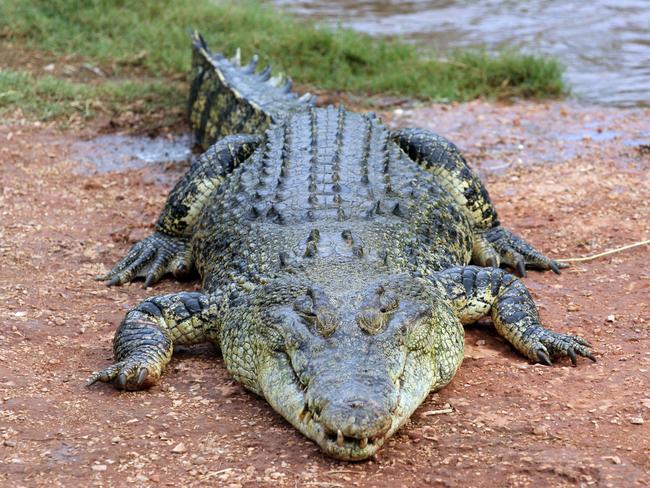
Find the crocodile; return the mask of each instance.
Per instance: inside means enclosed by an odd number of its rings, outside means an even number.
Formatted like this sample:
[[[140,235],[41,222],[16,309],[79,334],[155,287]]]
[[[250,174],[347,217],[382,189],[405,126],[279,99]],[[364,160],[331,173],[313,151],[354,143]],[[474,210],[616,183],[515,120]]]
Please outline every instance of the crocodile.
[[[205,148],[169,195],[152,235],[135,244],[111,271],[97,278],[116,286],[142,277],[147,288],[169,273],[179,277],[193,272],[201,278],[201,291],[175,293],[148,298],[127,313],[113,339],[115,363],[92,375],[87,383],[104,382],[126,390],[140,390],[157,383],[176,346],[212,342],[219,348],[230,375],[247,389],[264,398],[286,420],[333,458],[354,461],[370,458],[413,413],[426,397],[451,381],[464,357],[464,325],[490,315],[497,332],[530,360],[551,366],[551,360],[568,356],[575,366],[578,355],[596,361],[587,340],[543,328],[534,302],[521,280],[500,265],[523,275],[527,267],[560,272],[561,266],[501,224],[487,191],[454,144],[434,133],[414,128],[391,130],[374,114],[358,114],[341,107],[315,107],[313,96],[292,93],[290,82],[256,69],[257,58],[242,66],[239,52],[232,59],[210,51],[202,38],[195,33],[189,111],[196,142]]]

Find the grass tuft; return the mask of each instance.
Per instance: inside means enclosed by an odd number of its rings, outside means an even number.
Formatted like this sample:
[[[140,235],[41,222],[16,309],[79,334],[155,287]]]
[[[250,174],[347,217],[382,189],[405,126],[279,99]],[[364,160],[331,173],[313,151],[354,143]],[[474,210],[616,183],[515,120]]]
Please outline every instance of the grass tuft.
[[[122,81],[109,81],[99,84],[90,84],[78,83],[48,75],[37,77],[27,72],[8,69],[0,69],[0,115],[5,116],[18,110],[20,117],[35,118],[44,121],[69,119],[74,116],[78,119],[88,119],[99,113],[118,113],[127,110],[144,115],[157,110],[173,110],[184,102],[185,97],[180,95],[178,85],[170,86],[159,81],[146,82]]]

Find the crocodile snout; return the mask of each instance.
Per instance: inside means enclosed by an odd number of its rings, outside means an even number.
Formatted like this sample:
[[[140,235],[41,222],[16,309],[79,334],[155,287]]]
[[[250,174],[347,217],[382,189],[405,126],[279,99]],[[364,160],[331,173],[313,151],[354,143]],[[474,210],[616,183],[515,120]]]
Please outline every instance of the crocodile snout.
[[[362,439],[383,437],[390,428],[392,423],[391,415],[388,407],[383,406],[369,398],[354,397],[344,399],[329,403],[322,409],[320,418],[323,426],[329,435],[337,435],[340,431],[346,438]]]

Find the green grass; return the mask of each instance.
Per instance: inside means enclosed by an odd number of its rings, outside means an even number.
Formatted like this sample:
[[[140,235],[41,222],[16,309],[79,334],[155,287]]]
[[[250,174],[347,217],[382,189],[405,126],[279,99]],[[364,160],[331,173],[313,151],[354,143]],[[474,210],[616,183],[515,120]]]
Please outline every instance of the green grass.
[[[170,109],[183,103],[185,97],[179,94],[178,85],[172,86],[166,85],[159,81],[148,82],[120,81],[107,81],[98,85],[77,83],[47,75],[38,77],[26,72],[9,69],[0,69],[0,115],[5,116],[19,110],[19,116],[47,120],[68,118],[75,114],[87,119],[102,111],[116,113],[127,108],[144,115],[159,108]]]
[[[245,58],[256,52],[301,83],[324,89],[370,94],[387,94],[430,100],[467,100],[479,97],[557,97],[567,92],[562,80],[562,69],[556,60],[511,51],[492,56],[484,52],[459,51],[450,53],[444,59],[400,41],[375,39],[346,29],[322,29],[254,1],[180,0],[175,1],[147,0],[132,2],[117,0],[1,0],[0,5],[0,37],[6,42],[58,56],[73,55],[100,65],[110,78],[132,78],[133,83],[113,84],[109,91],[114,99],[127,98],[137,90],[134,85],[141,76],[160,82],[184,76],[189,71],[190,49],[187,31],[191,26],[203,33],[212,48],[231,54],[240,46]],[[59,95],[62,101],[78,99],[83,87],[61,85],[48,78],[30,80],[25,89],[32,94],[42,90]],[[21,98],[16,103],[27,103],[29,92],[22,97],[9,95],[8,99]],[[58,108],[50,107],[48,113],[54,113]],[[2,76],[6,81],[12,76],[6,74]]]

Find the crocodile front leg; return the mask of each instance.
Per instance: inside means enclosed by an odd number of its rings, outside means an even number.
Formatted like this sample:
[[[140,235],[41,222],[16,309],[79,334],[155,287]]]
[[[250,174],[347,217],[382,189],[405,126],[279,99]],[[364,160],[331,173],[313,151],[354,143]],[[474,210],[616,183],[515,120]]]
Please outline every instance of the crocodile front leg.
[[[474,228],[472,262],[482,266],[497,266],[504,264],[511,267],[523,276],[527,266],[559,273],[559,269],[568,266],[556,262],[545,256],[524,240],[500,225],[497,214],[485,187],[478,176],[471,168],[455,145],[439,135],[422,129],[406,128],[391,133],[391,138],[404,150],[411,160],[425,169],[435,174],[445,190],[449,192],[471,221]]]
[[[109,286],[127,283],[138,277],[145,277],[145,288],[159,281],[168,271],[177,276],[186,274],[192,269],[193,263],[189,243],[192,231],[212,193],[237,166],[248,158],[259,144],[261,137],[252,135],[233,135],[225,138],[216,143],[200,156],[171,192],[157,222],[155,233],[135,244],[123,259],[108,273],[97,277],[98,280],[107,281]]]
[[[551,359],[568,356],[575,365],[578,354],[595,361],[588,342],[578,336],[562,334],[545,329],[540,323],[538,311],[528,291],[521,281],[514,276],[498,268],[482,268],[474,266],[467,266],[448,269],[435,275],[433,279],[444,286],[462,323],[470,323],[490,314],[496,329],[506,339],[522,354],[534,361],[550,365]]]
[[[114,336],[113,347],[116,363],[92,375],[87,384],[88,386],[98,381],[112,383],[119,389],[136,390],[145,388],[157,383],[164,368],[171,359],[174,345],[191,345],[210,341],[217,342],[217,332],[220,326],[219,319],[220,294],[207,295],[196,292],[182,292],[178,293],[150,298],[128,312]]]

